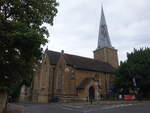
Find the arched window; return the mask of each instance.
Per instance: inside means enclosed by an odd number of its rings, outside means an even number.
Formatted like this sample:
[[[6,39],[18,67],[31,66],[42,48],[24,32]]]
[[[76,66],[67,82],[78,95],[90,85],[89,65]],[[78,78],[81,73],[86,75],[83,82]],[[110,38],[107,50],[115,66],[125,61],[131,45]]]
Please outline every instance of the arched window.
[[[60,65],[59,68],[57,72],[56,83],[56,89],[57,89],[61,90],[63,86],[63,74],[62,67]]]

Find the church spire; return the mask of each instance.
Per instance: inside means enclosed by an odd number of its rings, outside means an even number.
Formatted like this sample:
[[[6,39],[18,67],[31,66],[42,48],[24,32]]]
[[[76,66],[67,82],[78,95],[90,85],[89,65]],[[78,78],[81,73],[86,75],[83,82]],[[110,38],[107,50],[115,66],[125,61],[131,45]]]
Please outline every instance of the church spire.
[[[104,13],[103,9],[103,5],[101,11],[101,17],[99,29],[98,42],[97,50],[98,49],[107,47],[105,48],[113,48],[111,44],[111,41],[110,40],[108,31],[106,22]]]

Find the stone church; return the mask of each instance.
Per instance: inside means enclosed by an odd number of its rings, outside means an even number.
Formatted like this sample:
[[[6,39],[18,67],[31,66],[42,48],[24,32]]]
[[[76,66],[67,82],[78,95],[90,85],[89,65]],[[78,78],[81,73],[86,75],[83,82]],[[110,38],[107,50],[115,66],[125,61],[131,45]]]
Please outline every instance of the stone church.
[[[46,49],[43,56],[42,61],[43,62],[39,65],[39,69],[36,72],[34,76],[32,87],[30,89],[30,95],[28,95],[29,93],[25,93],[27,92],[27,88],[24,87],[21,92],[20,100],[24,101],[25,97],[30,96],[32,101],[34,102],[41,103],[48,103],[48,101],[52,98],[56,97],[60,99],[62,101],[71,101],[86,100],[92,97],[93,99],[98,100],[102,99],[103,98],[109,94],[109,89],[113,88],[112,87],[113,70],[118,67],[118,58],[117,51],[111,44],[104,14],[103,8],[102,7],[101,14],[101,18],[100,22],[98,39],[98,43],[97,47],[93,53],[94,53],[94,59],[75,55],[65,53],[63,50],[60,52],[53,51]]]

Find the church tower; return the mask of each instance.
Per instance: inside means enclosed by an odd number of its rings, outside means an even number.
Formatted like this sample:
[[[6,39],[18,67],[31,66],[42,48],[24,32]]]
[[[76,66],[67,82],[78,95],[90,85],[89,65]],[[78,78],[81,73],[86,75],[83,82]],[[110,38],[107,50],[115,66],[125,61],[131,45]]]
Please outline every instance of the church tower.
[[[108,63],[114,67],[115,68],[119,67],[118,66],[118,58],[117,51],[113,46],[112,48],[111,42],[110,40],[108,31],[106,22],[104,13],[103,8],[102,6],[101,13],[101,17],[99,29],[98,41],[98,45],[95,51],[94,52],[94,59]]]

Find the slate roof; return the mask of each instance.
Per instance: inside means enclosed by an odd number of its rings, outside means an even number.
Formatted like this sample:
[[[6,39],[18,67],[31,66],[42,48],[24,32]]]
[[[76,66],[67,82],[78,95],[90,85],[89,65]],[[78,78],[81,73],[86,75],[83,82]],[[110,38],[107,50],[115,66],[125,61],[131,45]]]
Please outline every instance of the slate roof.
[[[52,65],[56,65],[61,55],[60,52],[57,52],[48,50],[47,53],[49,57],[50,64]]]
[[[104,48],[105,47],[109,48],[113,48],[111,44],[111,43],[108,31],[106,22],[104,13],[103,8],[102,6],[101,13],[101,18],[99,28],[98,42],[98,46],[97,49]]]
[[[68,54],[64,54],[64,57],[67,65],[79,70],[93,71],[100,72],[104,72],[111,73],[113,71],[113,67],[109,64],[104,62],[98,61],[94,59],[84,57],[73,55]],[[50,59],[50,64],[55,65],[56,65],[58,61],[61,54],[58,52],[52,51],[48,51],[49,61]]]
[[[67,54],[64,55],[67,65],[68,65],[80,70],[94,71],[101,72],[106,72],[111,73],[113,70],[113,68],[110,64],[99,61],[89,58],[79,56]]]

